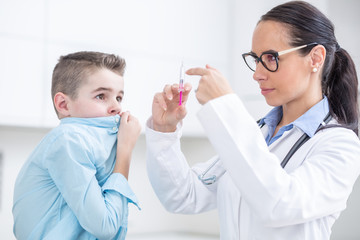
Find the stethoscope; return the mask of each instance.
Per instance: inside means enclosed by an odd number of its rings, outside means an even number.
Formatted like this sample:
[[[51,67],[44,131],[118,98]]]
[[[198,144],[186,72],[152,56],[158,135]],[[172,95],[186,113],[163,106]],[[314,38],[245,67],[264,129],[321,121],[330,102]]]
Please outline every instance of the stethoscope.
[[[226,170],[224,168],[218,175],[214,175],[206,176],[209,171],[220,161],[220,158],[217,158],[204,172],[198,175],[198,179],[205,185],[209,185],[215,183],[221,176],[225,174]],[[280,164],[282,168],[285,168],[290,159],[293,155],[304,143],[310,139],[310,138],[305,132],[296,142],[289,151]],[[315,132],[315,134],[329,122],[332,118],[332,117],[329,112],[323,120]],[[256,121],[261,129],[265,124],[263,121],[260,125],[261,120]]]

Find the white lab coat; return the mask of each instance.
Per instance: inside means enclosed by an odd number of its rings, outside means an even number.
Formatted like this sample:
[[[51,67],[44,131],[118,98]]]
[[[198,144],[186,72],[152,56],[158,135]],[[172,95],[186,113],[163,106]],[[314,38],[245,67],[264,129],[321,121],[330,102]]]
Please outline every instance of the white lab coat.
[[[152,121],[148,121],[146,131],[148,176],[156,194],[166,209],[170,212],[192,214],[218,208],[220,227],[220,237],[224,240],[240,239],[245,240],[329,240],[332,225],[346,207],[346,203],[355,182],[360,172],[360,140],[351,130],[337,127],[320,131],[303,145],[292,157],[284,170],[279,164],[290,149],[304,132],[295,127],[268,147],[263,139],[267,129],[265,125],[261,131],[241,101],[234,93],[210,101],[204,105],[198,114],[199,119],[218,155],[204,163],[198,164],[190,168],[180,148],[181,126],[173,133],[160,133],[151,129]],[[214,184],[204,185],[198,178],[217,157],[221,160],[207,174],[221,174],[225,168],[226,172]]]

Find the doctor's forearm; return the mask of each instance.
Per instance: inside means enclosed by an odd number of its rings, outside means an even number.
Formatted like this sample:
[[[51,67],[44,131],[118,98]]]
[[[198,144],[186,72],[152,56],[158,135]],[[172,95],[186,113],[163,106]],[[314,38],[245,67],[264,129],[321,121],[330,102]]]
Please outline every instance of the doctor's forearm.
[[[212,195],[204,185],[198,180],[197,176],[189,166],[184,156],[181,151],[180,144],[180,139],[181,133],[180,128],[174,133],[158,133],[147,126],[146,131],[147,159],[147,170],[149,179],[156,194],[166,209],[171,212],[178,213],[192,214],[201,212],[212,209],[216,206],[216,195]]]

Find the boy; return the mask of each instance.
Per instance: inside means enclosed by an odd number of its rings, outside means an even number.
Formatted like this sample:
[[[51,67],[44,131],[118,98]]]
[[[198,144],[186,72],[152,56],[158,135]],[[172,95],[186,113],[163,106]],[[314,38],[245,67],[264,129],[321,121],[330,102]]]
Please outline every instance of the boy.
[[[14,233],[17,239],[124,239],[127,231],[128,202],[134,203],[137,207],[137,200],[127,181],[132,150],[140,133],[141,128],[138,120],[127,112],[121,112],[121,104],[124,93],[124,84],[123,77],[125,65],[125,61],[118,56],[95,52],[78,52],[61,57],[53,72],[52,85],[52,96],[55,110],[61,122],[40,143],[32,153],[20,171],[15,184],[13,209],[14,223]]]

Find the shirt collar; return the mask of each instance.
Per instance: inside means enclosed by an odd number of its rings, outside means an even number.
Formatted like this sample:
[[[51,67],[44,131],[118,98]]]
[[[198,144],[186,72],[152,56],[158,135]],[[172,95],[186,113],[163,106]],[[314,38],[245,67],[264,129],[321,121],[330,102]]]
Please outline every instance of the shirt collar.
[[[329,105],[327,97],[325,96],[322,100],[311,108],[301,116],[292,123],[299,128],[309,136],[309,137],[313,137],[320,124],[321,124],[328,113],[329,111]]]
[[[99,117],[93,118],[86,118],[68,117],[61,119],[60,125],[61,124],[80,124],[90,126],[103,128],[107,128],[112,132],[117,132],[118,130],[119,125],[120,121],[120,116],[118,115],[114,115],[116,116]]]
[[[321,124],[329,111],[329,105],[328,100],[326,96],[320,101],[320,102],[316,104],[301,116],[293,122],[286,126],[293,125],[299,128],[310,137],[314,136],[315,133],[320,124]],[[283,113],[281,108],[283,107],[279,106],[272,109],[264,118],[260,120],[259,125],[265,124],[271,127],[275,128],[281,119]]]
[[[282,117],[282,107],[280,106],[276,107],[274,107],[265,117],[260,120],[259,125],[265,124],[269,126],[270,127],[276,127]]]

